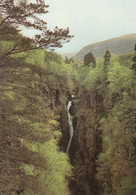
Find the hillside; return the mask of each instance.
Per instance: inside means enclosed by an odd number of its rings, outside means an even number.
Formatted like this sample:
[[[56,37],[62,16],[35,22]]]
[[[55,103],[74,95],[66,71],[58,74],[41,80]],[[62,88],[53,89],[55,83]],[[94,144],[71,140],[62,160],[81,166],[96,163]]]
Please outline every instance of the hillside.
[[[111,39],[105,41],[99,42],[86,46],[77,53],[74,58],[76,59],[74,60],[80,60],[84,58],[84,55],[90,52],[97,58],[102,57],[104,54],[105,50],[110,50],[110,53],[119,55],[133,52],[134,48],[134,44],[136,43],[136,34],[128,34],[130,35],[126,35],[119,37]]]
[[[65,53],[61,54],[61,55],[64,60],[66,56],[69,58],[73,57],[77,54],[73,52],[74,53]]]

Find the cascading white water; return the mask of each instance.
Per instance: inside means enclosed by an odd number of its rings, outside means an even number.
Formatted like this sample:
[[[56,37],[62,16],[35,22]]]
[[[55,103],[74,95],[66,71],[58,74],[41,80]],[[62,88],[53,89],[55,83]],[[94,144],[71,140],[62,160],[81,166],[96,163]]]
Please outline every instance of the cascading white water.
[[[69,131],[70,137],[67,147],[66,151],[68,154],[69,150],[71,143],[73,135],[73,124],[72,117],[69,111],[72,104],[72,101],[69,101],[67,106],[68,112],[68,117]]]

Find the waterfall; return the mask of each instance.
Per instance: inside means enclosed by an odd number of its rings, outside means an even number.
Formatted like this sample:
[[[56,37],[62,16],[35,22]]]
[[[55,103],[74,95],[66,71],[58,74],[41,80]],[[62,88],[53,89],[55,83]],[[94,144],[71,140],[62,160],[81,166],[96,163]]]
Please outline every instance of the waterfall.
[[[70,138],[67,146],[66,153],[70,152],[69,151],[69,150],[71,143],[73,135],[73,124],[72,117],[69,111],[70,111],[70,108],[72,104],[72,101],[69,101],[67,106],[68,112],[68,118],[69,130]]]

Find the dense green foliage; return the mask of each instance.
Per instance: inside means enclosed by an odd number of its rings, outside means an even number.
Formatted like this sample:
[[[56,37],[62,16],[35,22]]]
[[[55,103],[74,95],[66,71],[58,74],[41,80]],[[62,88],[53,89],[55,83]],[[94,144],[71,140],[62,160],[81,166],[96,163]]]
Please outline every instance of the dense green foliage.
[[[89,180],[85,179],[86,184],[80,179],[76,179],[88,193],[97,193],[92,190],[94,184],[89,183],[91,179],[95,180],[95,186],[99,182],[99,191],[101,195],[128,195],[135,194],[136,188],[136,170],[135,166],[136,144],[136,108],[135,104],[136,94],[136,78],[134,66],[135,60],[135,54],[130,54],[119,56],[110,55],[108,50],[104,56],[104,59],[99,59],[95,62],[95,66],[85,66],[82,61],[78,67],[72,59],[63,60],[60,56],[53,52],[48,52],[41,49],[19,53],[12,55],[4,55],[12,48],[16,41],[15,36],[10,36],[7,41],[3,34],[0,43],[1,49],[0,54],[1,58],[0,65],[1,70],[0,85],[0,93],[1,97],[0,104],[0,167],[2,171],[0,178],[0,194],[41,194],[56,195],[69,194],[68,184],[68,180],[71,176],[71,166],[67,155],[63,152],[59,152],[59,142],[61,135],[60,122],[60,111],[66,104],[68,96],[73,90],[75,84],[78,89],[78,96],[83,99],[83,103],[79,105],[80,112],[77,116],[81,116],[80,125],[83,127],[78,126],[78,133],[80,146],[78,149],[84,151],[83,163],[77,161],[74,169],[77,170],[77,177],[81,178],[80,168],[86,171],[81,172],[84,176],[87,170]],[[14,35],[18,38],[18,44],[21,50],[26,44],[22,44],[25,39],[15,31]],[[84,118],[84,124],[82,124],[82,113]],[[75,81],[74,86],[72,81]]]
[[[79,194],[96,195],[136,195],[136,106],[135,102],[136,98],[136,45],[135,48],[135,53],[118,56],[113,55],[107,50],[103,58],[96,61],[93,55],[89,53],[84,57],[84,61],[75,63],[73,59],[66,58],[64,60],[54,52],[48,52],[42,49],[56,46],[61,47],[63,41],[69,40],[72,36],[68,35],[69,29],[64,30],[57,27],[53,32],[46,29],[46,23],[36,17],[32,14],[46,13],[47,6],[43,0],[37,0],[35,4],[27,4],[26,1],[20,1],[24,4],[14,5],[14,0],[4,0],[0,2],[0,8],[2,11],[0,18],[0,120],[0,194],[44,195],[66,195],[70,194],[69,183],[72,173],[72,167],[69,161],[68,155],[63,151],[59,145],[62,134],[67,138],[67,132],[62,132],[61,125],[61,116],[67,114],[66,105],[71,93],[75,93],[71,112],[75,114],[74,127],[73,151],[70,154],[72,162],[74,166],[73,170],[75,178],[75,183],[78,189]],[[44,32],[44,34],[35,36],[35,39],[26,38],[19,34],[18,29],[20,24],[26,27],[31,27]],[[36,21],[36,24],[27,21],[28,15]],[[63,116],[63,122],[67,122],[67,116]],[[123,44],[125,44],[123,37]]]
[[[136,163],[135,165],[136,159],[136,107],[135,103],[136,97],[136,80],[135,71],[132,65],[134,60],[134,55],[130,54],[119,56],[111,56],[108,50],[105,55],[103,61],[98,59],[95,68],[81,66],[80,70],[77,72],[79,73],[78,82],[80,82],[82,88],[79,90],[79,94],[84,93],[84,101],[86,98],[87,104],[87,108],[91,110],[82,112],[85,117],[85,113],[88,119],[86,127],[87,129],[89,126],[89,120],[90,122],[90,133],[93,125],[94,130],[97,126],[99,132],[99,136],[102,141],[102,145],[98,152],[96,153],[97,157],[96,162],[97,171],[95,176],[97,181],[99,182],[100,192],[101,195],[130,195],[135,194],[136,190]],[[88,144],[88,152],[93,155],[92,147],[89,148],[89,143]],[[90,141],[90,142],[94,142],[98,145],[95,141],[96,136],[93,136]],[[90,138],[86,138],[86,144],[87,140]],[[87,165],[88,169],[89,171],[89,165]],[[96,130],[95,133],[98,134]],[[84,134],[86,132],[81,132]],[[90,114],[91,120],[89,117]],[[91,167],[91,160],[90,165]]]
[[[54,53],[50,52],[46,52],[43,50],[34,50],[14,55],[2,57],[0,63],[1,72],[0,73],[0,94],[1,98],[0,103],[0,166],[1,170],[0,183],[0,194],[41,194],[56,195],[69,194],[68,183],[68,179],[71,175],[71,167],[67,155],[59,150],[58,142],[59,142],[61,134],[59,120],[59,108],[61,105],[65,105],[67,97],[64,96],[64,93],[71,91],[73,87],[70,74],[73,70],[71,65],[65,64],[61,57]],[[1,48],[0,56],[4,56],[4,53],[14,44],[13,40],[9,41],[1,40],[0,43]],[[18,44],[22,37],[17,34],[18,38]]]
[[[108,76],[109,86],[106,94],[110,97],[109,101],[112,103],[111,108],[108,112],[104,120],[102,120],[101,125],[103,140],[103,152],[99,156],[98,164],[99,166],[97,176],[100,181],[102,181],[102,185],[104,186],[104,194],[134,194],[136,187],[134,184],[136,179],[135,176],[136,172],[135,167],[135,152],[136,148],[135,141],[135,123],[136,125],[135,116],[136,109],[135,105],[136,91],[135,85],[136,87],[134,72],[128,67],[120,65],[117,60],[114,60],[111,65],[109,69]],[[128,182],[128,186],[126,185]]]
[[[92,64],[93,69],[96,65],[96,62],[94,57],[92,53],[90,52],[84,56],[84,65],[87,66],[91,64],[92,62]]]
[[[0,167],[1,171],[0,178],[0,194],[23,194],[27,195],[40,194],[56,195],[69,194],[68,181],[71,175],[71,166],[68,157],[64,152],[60,152],[59,143],[61,135],[60,122],[60,110],[66,107],[67,96],[73,88],[72,82],[70,78],[73,71],[71,64],[66,64],[61,57],[54,53],[43,50],[48,48],[61,47],[63,43],[68,42],[72,37],[69,33],[69,29],[60,29],[56,26],[53,32],[47,28],[47,23],[40,18],[39,15],[48,13],[48,7],[43,0],[37,0],[33,3],[24,0],[18,1],[8,0],[4,0],[0,2],[0,45],[1,49],[0,54],[0,125]],[[20,27],[36,30],[33,38],[24,37],[20,33]]]

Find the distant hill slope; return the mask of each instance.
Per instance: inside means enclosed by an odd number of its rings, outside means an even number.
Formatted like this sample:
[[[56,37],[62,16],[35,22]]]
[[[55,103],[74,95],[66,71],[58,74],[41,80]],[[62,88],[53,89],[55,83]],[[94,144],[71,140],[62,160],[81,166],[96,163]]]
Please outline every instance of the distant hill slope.
[[[130,35],[126,35],[119,37],[111,39],[105,41],[99,42],[86,46],[82,49],[74,56],[75,60],[82,60],[84,57],[84,55],[90,52],[94,55],[95,58],[98,58],[104,56],[104,54],[107,49],[109,50],[111,54],[115,54],[119,55],[133,52],[134,50],[134,46],[136,43],[136,34],[128,34]]]
[[[60,55],[64,58],[67,56],[69,58],[73,57],[77,54],[75,53],[64,53]]]

